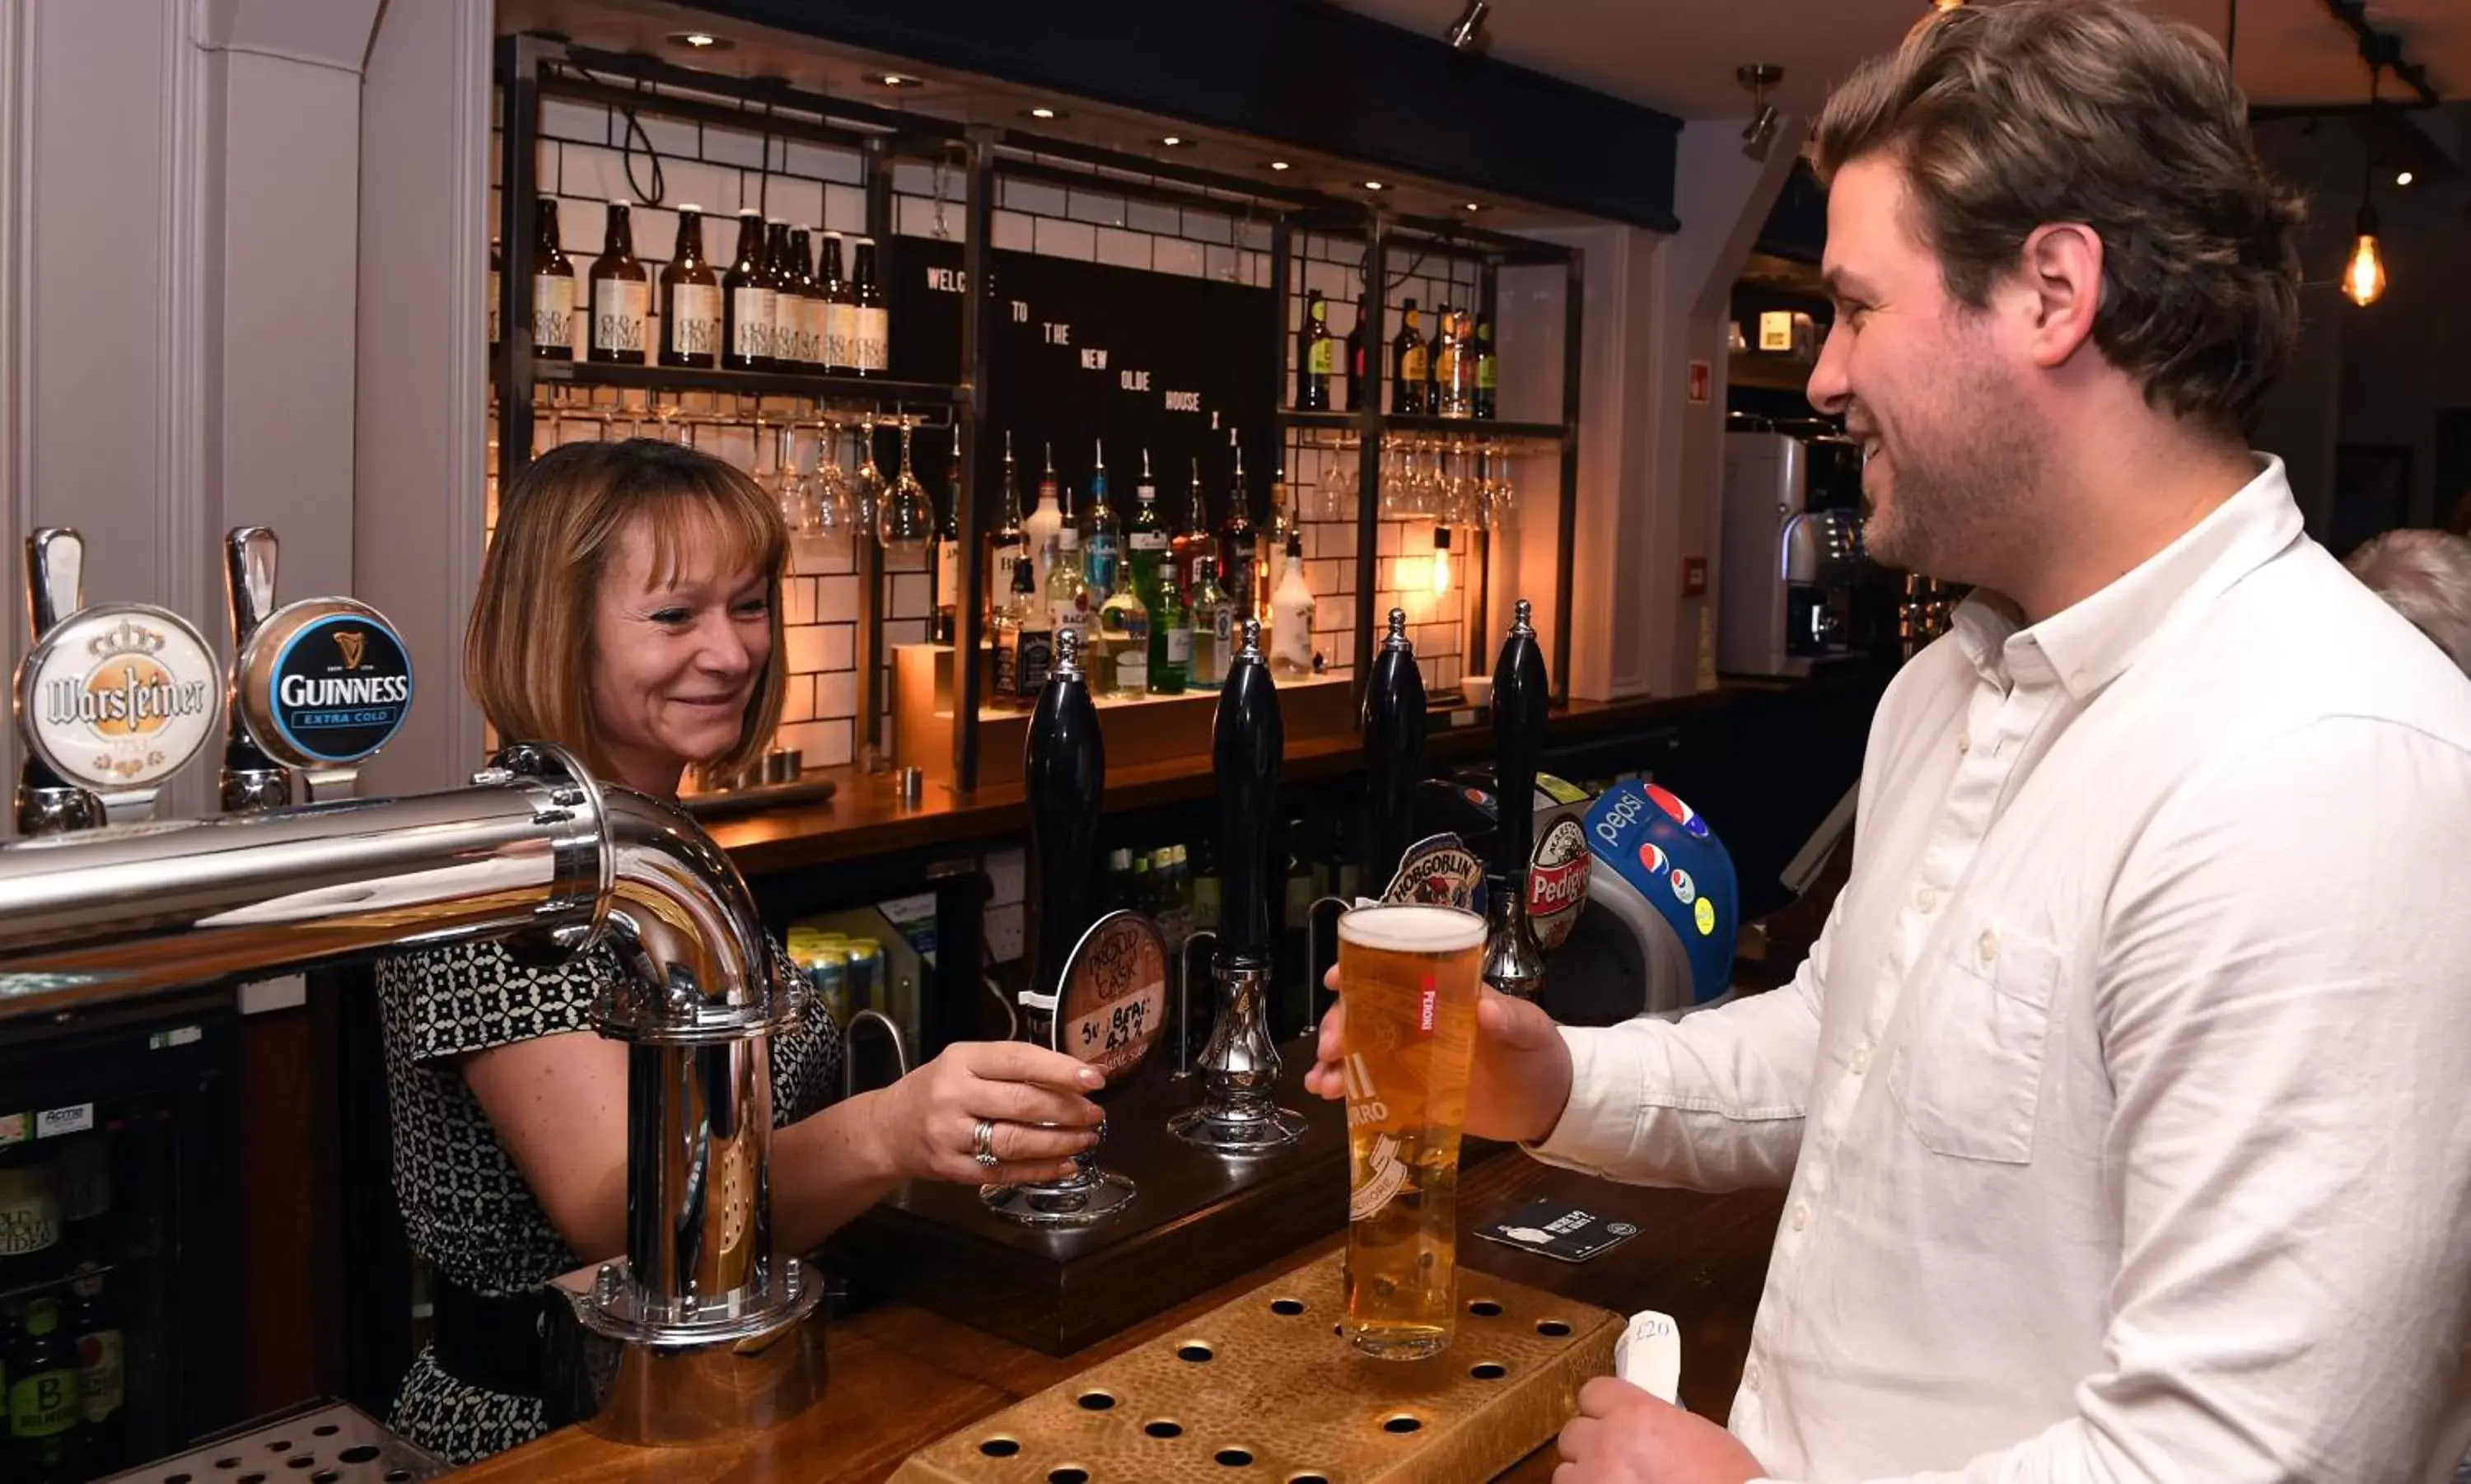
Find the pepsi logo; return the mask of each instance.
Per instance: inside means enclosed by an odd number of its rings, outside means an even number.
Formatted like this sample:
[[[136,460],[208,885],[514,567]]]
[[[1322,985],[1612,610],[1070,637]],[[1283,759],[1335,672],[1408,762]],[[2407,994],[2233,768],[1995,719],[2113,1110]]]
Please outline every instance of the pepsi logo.
[[[1685,906],[1691,905],[1697,898],[1694,881],[1686,870],[1677,867],[1669,873],[1669,883],[1675,896],[1680,903]]]
[[[1668,869],[1669,860],[1665,852],[1652,842],[1642,844],[1639,850],[1639,859],[1643,867],[1651,874],[1661,875]]]
[[[1671,818],[1686,827],[1698,818],[1695,812],[1677,796],[1659,786],[1651,784],[1646,787],[1647,795]],[[1694,833],[1705,834],[1704,827]]]

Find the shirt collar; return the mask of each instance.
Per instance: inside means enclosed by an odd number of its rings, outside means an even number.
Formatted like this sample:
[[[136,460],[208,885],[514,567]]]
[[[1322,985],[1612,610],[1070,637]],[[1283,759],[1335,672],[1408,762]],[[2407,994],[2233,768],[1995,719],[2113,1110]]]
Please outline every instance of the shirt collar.
[[[2282,460],[2261,454],[2258,476],[2171,544],[2099,591],[2033,625],[2021,628],[2002,607],[1975,594],[1959,605],[1952,623],[1960,646],[1981,675],[1996,684],[2057,684],[2081,702],[2122,674],[2172,618],[2223,593],[2302,535],[2303,520],[2289,486]]]

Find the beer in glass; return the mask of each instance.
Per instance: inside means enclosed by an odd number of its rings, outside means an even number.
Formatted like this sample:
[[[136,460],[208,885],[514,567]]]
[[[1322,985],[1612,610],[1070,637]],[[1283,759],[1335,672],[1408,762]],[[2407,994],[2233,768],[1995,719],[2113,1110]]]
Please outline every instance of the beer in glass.
[[[1340,918],[1338,970],[1345,1015],[1342,1053],[1351,1150],[1351,1216],[1346,1257],[1347,1333],[1357,1349],[1380,1358],[1414,1359],[1435,1354],[1448,1344],[1454,1330],[1455,1187],[1473,1050],[1479,970],[1487,932],[1482,917],[1453,908],[1420,904],[1356,907]]]

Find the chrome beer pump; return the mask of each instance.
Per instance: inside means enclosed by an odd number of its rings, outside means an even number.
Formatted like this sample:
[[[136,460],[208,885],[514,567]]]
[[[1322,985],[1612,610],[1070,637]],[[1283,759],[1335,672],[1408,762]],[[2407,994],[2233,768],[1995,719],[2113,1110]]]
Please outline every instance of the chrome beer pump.
[[[1528,901],[1534,836],[1534,795],[1550,695],[1544,663],[1532,624],[1529,600],[1517,600],[1514,622],[1496,659],[1493,696],[1497,819],[1486,879],[1489,930],[1482,970],[1484,979],[1502,993],[1533,1001],[1543,991],[1543,953],[1529,921]]]
[[[229,531],[224,544],[224,574],[234,649],[228,726],[220,795],[225,813],[250,813],[293,803],[293,774],[296,770],[312,802],[352,796],[360,766],[390,740],[409,715],[413,690],[408,647],[383,615],[358,601],[336,596],[275,605],[279,542],[268,527],[241,527]]]
[[[176,614],[144,602],[84,605],[82,584],[84,543],[73,528],[42,528],[25,541],[31,648],[17,669],[13,695],[15,718],[28,752],[15,800],[17,828],[25,836],[47,836],[94,827],[153,820],[161,786],[189,763],[214,734],[224,699],[220,668],[199,630]]]
[[[824,1287],[796,1259],[773,1253],[769,1213],[770,1040],[810,1010],[802,987],[777,970],[747,888],[726,858],[681,810],[621,788],[602,786],[557,747],[510,747],[466,789],[54,836],[0,846],[0,1018],[52,1015],[210,980],[255,978],[412,949],[493,940],[551,959],[607,944],[621,966],[595,1011],[601,1034],[629,1044],[626,1256],[558,1279],[553,1349],[565,1357],[552,1409],[620,1442],[668,1445],[731,1435],[784,1420],[821,1394],[825,1345],[814,1315]]]
[[[1284,729],[1273,681],[1260,648],[1260,624],[1250,617],[1242,622],[1241,644],[1224,678],[1213,724],[1213,762],[1218,783],[1223,928],[1212,939],[1218,990],[1216,1021],[1200,1064],[1205,1100],[1169,1119],[1170,1132],[1184,1141],[1226,1156],[1272,1154],[1303,1139],[1306,1123],[1297,1113],[1279,1107],[1273,1095],[1282,1065],[1267,1025],[1273,966],[1269,889]]]
[[[1030,918],[1032,980],[1021,996],[1024,1037],[1099,1068],[1113,1090],[1141,1067],[1165,1026],[1166,946],[1156,922],[1138,912],[1118,909],[1092,919],[1092,885],[1106,771],[1103,737],[1081,666],[1081,634],[1069,628],[1058,636],[1056,662],[1033,714],[1024,742],[1024,786],[1029,811],[1028,880],[1038,898]],[[1080,1226],[1096,1222],[1131,1204],[1137,1192],[1133,1180],[1096,1166],[1094,1150],[1074,1156],[1075,1172],[1060,1181],[986,1186],[979,1194],[989,1210],[1011,1219],[1037,1226]],[[992,1149],[977,1150],[981,1165],[995,1163]]]

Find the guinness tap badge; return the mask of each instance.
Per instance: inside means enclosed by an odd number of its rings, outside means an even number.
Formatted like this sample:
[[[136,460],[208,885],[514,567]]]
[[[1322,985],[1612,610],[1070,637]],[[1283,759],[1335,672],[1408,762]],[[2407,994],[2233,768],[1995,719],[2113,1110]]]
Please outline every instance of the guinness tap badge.
[[[19,726],[31,748],[62,778],[76,785],[104,791],[150,788],[182,767],[216,731],[224,693],[217,664],[201,636],[184,621],[168,611],[143,604],[101,604],[83,610],[57,625],[29,655],[19,671],[15,702]]]
[[[270,757],[296,768],[328,768],[358,764],[377,752],[400,728],[412,699],[412,680],[406,647],[381,614],[348,598],[305,600],[275,610],[251,633],[243,650],[236,686],[237,701],[252,741]]]

